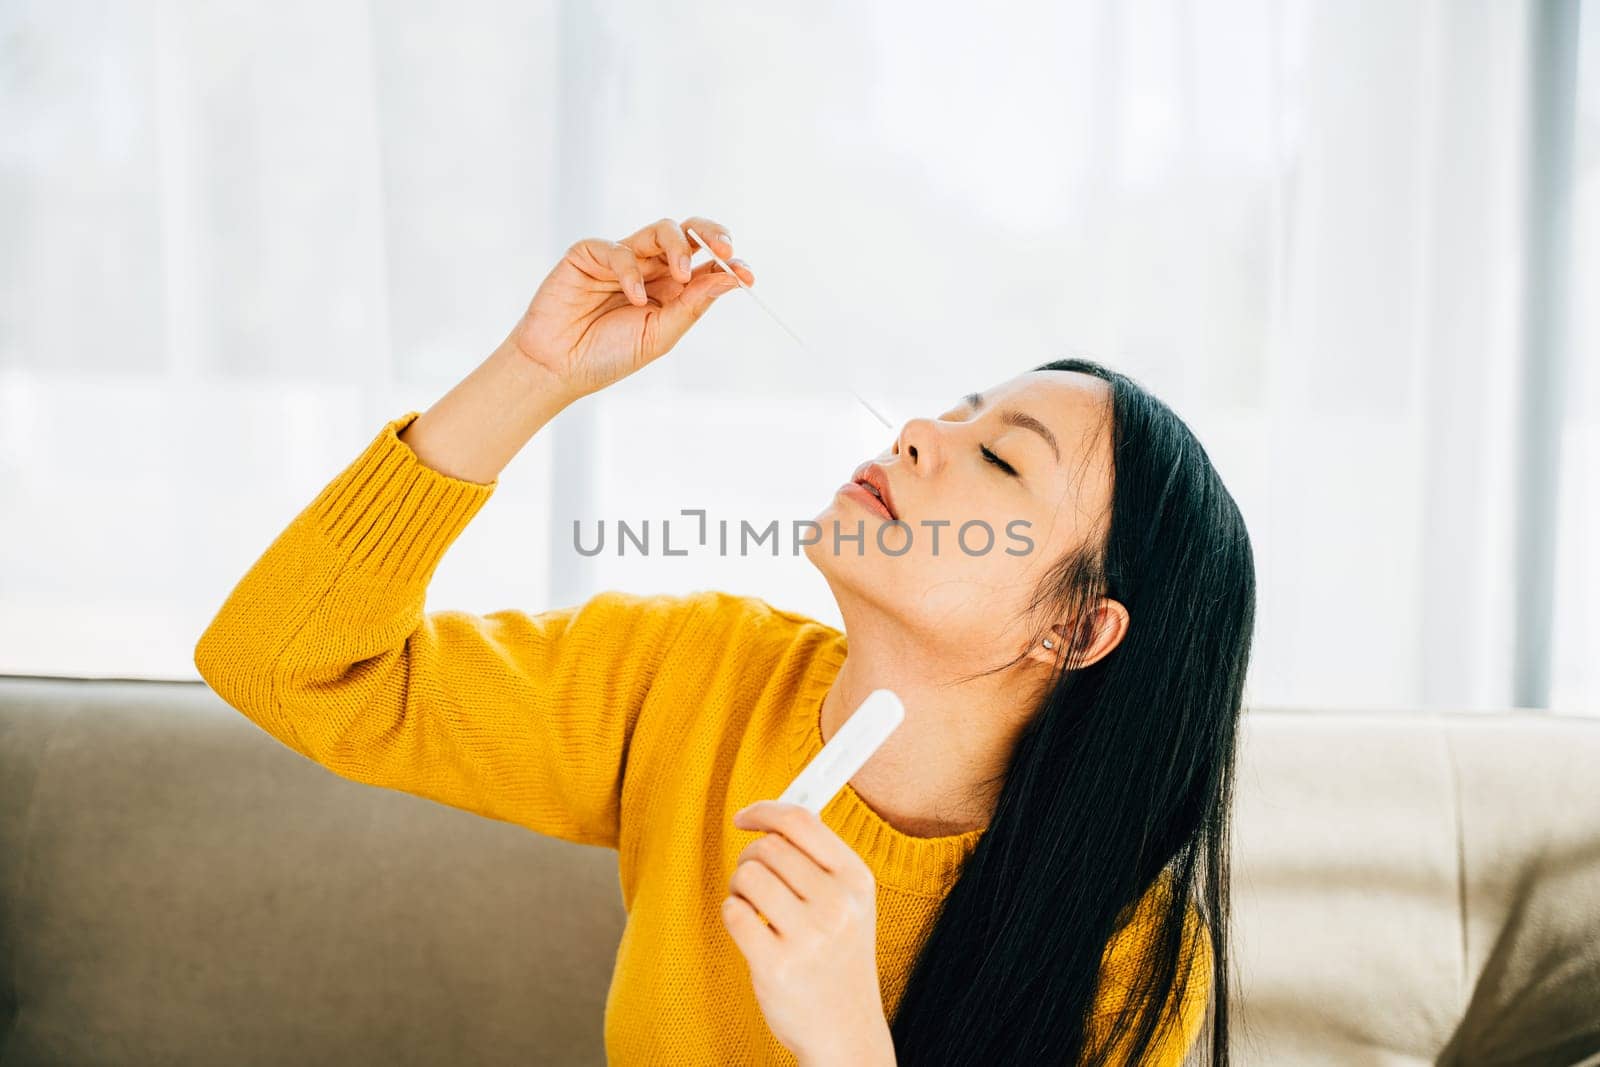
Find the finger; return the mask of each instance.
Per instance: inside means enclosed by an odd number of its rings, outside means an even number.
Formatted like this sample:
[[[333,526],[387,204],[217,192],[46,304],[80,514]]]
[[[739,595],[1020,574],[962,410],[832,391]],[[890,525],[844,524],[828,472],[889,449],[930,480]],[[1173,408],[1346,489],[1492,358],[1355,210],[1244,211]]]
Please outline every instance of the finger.
[[[682,230],[686,234],[691,227],[703,239],[710,244],[714,252],[726,260],[733,255],[733,248],[730,235],[726,227],[711,219],[701,216],[693,216],[683,221]]]
[[[721,909],[724,926],[747,963],[753,979],[757,973],[770,973],[783,951],[779,934],[764,922],[761,916],[749,902],[737,896],[728,896],[723,902]]]
[[[647,291],[652,299],[663,305],[674,299],[688,287],[674,276],[669,276],[665,263],[660,256],[641,261]],[[742,259],[729,262],[736,269],[731,275],[711,260],[693,269],[692,280],[711,275],[721,276],[730,280],[736,276],[748,284],[754,284],[754,273]]]
[[[674,219],[663,218],[628,237],[623,242],[642,258],[658,258],[677,280],[685,284],[691,280],[692,273],[691,261],[695,250],[683,230]]]
[[[626,291],[625,283],[631,275],[639,275],[640,268],[630,251],[616,242],[601,238],[586,238],[576,242],[568,249],[567,258],[584,274],[600,284],[599,289],[610,292]]]
[[[659,313],[658,334],[663,351],[673,346],[708,309],[719,296],[738,288],[733,276],[719,269],[701,274],[688,284],[673,298],[663,303]]]
[[[773,957],[779,948],[779,934],[763,922],[761,916],[750,902],[736,895],[730,895],[722,902],[721,911],[725,927],[752,969],[769,968]]]
[[[815,899],[827,892],[830,875],[783,835],[767,833],[745,847],[736,861],[736,865],[747,863],[760,863],[774,871],[802,901]]]
[[[836,873],[849,870],[860,859],[847,843],[821,821],[819,816],[801,805],[768,800],[756,802],[734,815],[734,824],[741,829],[759,829],[780,833],[826,871]]]
[[[735,274],[748,285],[754,284],[755,277],[750,267],[741,259],[731,259],[727,261],[729,265],[735,268]],[[713,260],[708,261],[694,268],[693,277],[699,277],[709,273],[715,273],[726,274],[722,267]]]
[[[785,882],[770,868],[758,861],[749,861],[738,865],[730,880],[730,892],[748,901],[762,913],[780,935],[797,932],[802,921],[805,904]]]
[[[630,247],[619,242],[612,242],[606,249],[609,264],[619,281],[623,292],[634,304],[643,305],[648,303],[641,264]]]

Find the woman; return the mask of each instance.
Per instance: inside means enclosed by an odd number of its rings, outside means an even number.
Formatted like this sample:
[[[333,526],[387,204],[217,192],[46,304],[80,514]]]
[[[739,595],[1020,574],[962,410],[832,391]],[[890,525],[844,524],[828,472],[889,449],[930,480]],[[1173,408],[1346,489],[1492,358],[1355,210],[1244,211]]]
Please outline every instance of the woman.
[[[805,549],[835,594],[848,634],[754,598],[714,591],[648,597],[612,591],[545,613],[423,611],[426,587],[442,555],[492,493],[504,464],[558,411],[664,355],[735,281],[714,264],[692,267],[691,226],[727,258],[734,248],[716,221],[663,219],[618,242],[590,238],[571,245],[500,348],[425,413],[399,416],[300,513],[235,588],[195,649],[200,673],[224,698],[288,746],[348,779],[401,790],[567,840],[616,848],[627,922],[606,1007],[605,1042],[611,1062],[869,1064],[1180,1063],[1212,1007],[1211,1059],[1226,1062],[1227,831],[1234,749],[1253,619],[1253,558],[1239,511],[1184,423],[1126,378],[1087,361],[1058,360],[906,425],[875,465],[863,465],[816,519],[823,534]],[[772,801],[875,687],[895,689],[908,709],[902,725],[819,816]]]

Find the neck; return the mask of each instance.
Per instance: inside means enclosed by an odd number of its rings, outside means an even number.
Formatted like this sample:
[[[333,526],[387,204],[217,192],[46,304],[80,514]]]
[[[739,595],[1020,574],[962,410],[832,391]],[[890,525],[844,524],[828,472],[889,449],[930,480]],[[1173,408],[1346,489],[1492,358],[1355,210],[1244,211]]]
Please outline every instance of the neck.
[[[994,664],[976,664],[907,630],[902,621],[869,614],[848,625],[848,654],[821,707],[821,732],[825,744],[871,692],[879,687],[894,690],[905,706],[905,719],[849,782],[867,804],[897,830],[915,837],[947,836],[987,827],[1016,738],[1037,703],[1026,698],[1032,688],[1010,670],[972,679],[961,676]]]

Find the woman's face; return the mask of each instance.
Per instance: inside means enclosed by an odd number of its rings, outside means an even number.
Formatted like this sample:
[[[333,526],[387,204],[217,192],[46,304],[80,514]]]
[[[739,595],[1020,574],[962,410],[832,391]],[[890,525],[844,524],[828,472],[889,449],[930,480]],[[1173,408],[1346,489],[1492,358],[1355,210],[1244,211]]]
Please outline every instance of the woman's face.
[[[1096,376],[1066,371],[1032,371],[954,402],[936,417],[909,419],[889,450],[852,473],[815,521],[822,528],[806,555],[828,580],[847,622],[859,607],[895,617],[924,644],[945,647],[965,662],[976,649],[986,666],[1028,648],[1055,618],[1026,615],[1030,598],[1043,573],[1066,554],[1103,531],[1111,498],[1109,386]],[[884,482],[886,505],[855,480]]]

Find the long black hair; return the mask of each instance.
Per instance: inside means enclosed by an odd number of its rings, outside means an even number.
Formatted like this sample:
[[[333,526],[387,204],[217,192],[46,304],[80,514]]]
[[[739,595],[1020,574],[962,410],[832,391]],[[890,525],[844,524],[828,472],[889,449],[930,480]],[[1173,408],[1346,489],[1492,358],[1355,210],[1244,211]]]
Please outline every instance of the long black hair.
[[[1254,621],[1254,556],[1241,514],[1194,434],[1172,410],[1127,376],[1087,359],[1068,357],[1032,369],[1082,372],[1106,380],[1113,457],[1110,513],[1097,538],[1053,565],[1036,591],[1032,607],[1047,607],[1051,619],[1080,621],[1062,644],[1057,671],[1010,757],[989,824],[962,869],[916,959],[890,1025],[899,1064],[985,1067],[1000,1063],[1139,1063],[1183,996],[1197,936],[1210,951],[1210,1034],[1208,1063],[1227,1064],[1229,855],[1235,751]],[[1140,901],[1137,964],[1118,986],[1123,1009],[1114,1020],[1095,1020],[1105,946],[1132,921]],[[1092,610],[1104,596],[1122,603],[1130,615],[1129,629],[1113,650],[1086,667],[1079,661],[1094,636]]]

